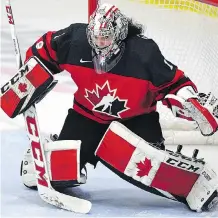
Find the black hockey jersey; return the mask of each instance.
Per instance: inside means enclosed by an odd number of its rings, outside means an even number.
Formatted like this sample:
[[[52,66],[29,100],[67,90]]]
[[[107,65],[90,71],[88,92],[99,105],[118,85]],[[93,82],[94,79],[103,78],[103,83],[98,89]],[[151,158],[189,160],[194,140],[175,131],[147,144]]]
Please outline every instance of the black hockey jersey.
[[[149,113],[156,110],[156,104],[158,100],[162,100],[167,93],[174,93],[183,86],[191,85],[196,89],[192,81],[180,70],[173,64],[164,58],[157,45],[153,40],[140,36],[134,36],[125,40],[125,51],[121,59],[118,63],[111,71],[101,74],[96,74],[92,60],[92,49],[87,40],[86,31],[87,24],[73,24],[66,28],[55,32],[48,32],[38,39],[35,44],[28,49],[26,59],[33,55],[37,57],[55,74],[65,70],[69,72],[73,80],[77,84],[78,89],[74,95],[74,103],[73,107],[76,111],[89,118],[101,123],[107,123],[117,119],[127,119],[145,113]]]

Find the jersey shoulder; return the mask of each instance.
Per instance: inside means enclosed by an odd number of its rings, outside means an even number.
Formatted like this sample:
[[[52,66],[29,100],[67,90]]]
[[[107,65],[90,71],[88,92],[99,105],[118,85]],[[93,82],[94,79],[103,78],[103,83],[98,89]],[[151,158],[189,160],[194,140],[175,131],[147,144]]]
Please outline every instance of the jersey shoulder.
[[[52,36],[51,41],[51,45],[52,47],[57,53],[58,58],[60,62],[64,62],[66,57],[70,50],[77,50],[79,46],[81,49],[84,45],[87,46],[88,42],[86,35],[86,30],[87,24],[83,23],[75,23],[73,24],[72,24],[66,28],[56,31]]]
[[[133,36],[129,41],[129,55],[135,64],[132,64],[136,66],[141,66],[141,68],[138,68],[140,72],[139,74],[141,79],[146,79],[152,82],[152,84],[158,87],[164,84],[166,84],[172,81],[175,76],[176,70],[177,70],[177,66],[165,59],[160,50],[159,47],[155,41],[151,39],[147,38],[143,36]]]
[[[148,63],[156,56],[160,55],[161,53],[157,44],[154,40],[146,37],[147,36],[141,35],[136,35],[138,36],[131,37],[127,42],[127,48],[131,54],[132,55],[134,56],[134,60],[136,57],[142,63]]]
[[[71,25],[63,29],[57,31],[53,34],[51,39],[52,45],[55,49],[55,46],[59,46],[65,44],[67,44],[68,45],[77,40],[79,40],[83,39],[86,34],[85,35],[87,24],[81,23],[74,23],[76,24],[71,24]]]

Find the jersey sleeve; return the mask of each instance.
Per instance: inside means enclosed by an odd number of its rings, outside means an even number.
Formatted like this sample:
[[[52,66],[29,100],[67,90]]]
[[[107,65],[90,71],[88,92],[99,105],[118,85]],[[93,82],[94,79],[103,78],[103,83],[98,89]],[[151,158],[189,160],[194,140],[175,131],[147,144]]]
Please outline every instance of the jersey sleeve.
[[[190,86],[194,87],[192,88],[197,91],[197,89],[195,85],[190,79],[190,78],[186,76],[182,70],[178,69],[178,67],[166,59],[165,59],[156,43],[154,43],[153,42],[151,55],[149,59],[149,63],[148,63],[151,80],[153,86],[152,88],[156,90],[157,96],[157,100],[161,100],[168,94],[176,94],[179,89],[185,86]]]
[[[53,74],[61,73],[59,72],[63,71],[60,66],[62,61],[63,62],[64,62],[64,58],[68,57],[66,55],[69,49],[70,39],[71,39],[70,35],[72,34],[73,27],[72,25],[68,27],[67,28],[56,31],[50,31],[46,33],[42,36],[28,49],[26,53],[26,57],[25,61],[29,59],[32,56],[36,56]]]

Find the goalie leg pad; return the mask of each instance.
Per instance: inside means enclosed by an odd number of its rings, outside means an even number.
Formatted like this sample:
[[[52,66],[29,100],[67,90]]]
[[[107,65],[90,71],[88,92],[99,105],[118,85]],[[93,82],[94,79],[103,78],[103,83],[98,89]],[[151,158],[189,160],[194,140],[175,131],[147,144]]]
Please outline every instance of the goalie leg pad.
[[[200,172],[204,169],[204,163],[192,159],[182,155],[169,151],[158,150],[150,145],[144,140],[133,133],[123,125],[117,122],[112,122],[98,146],[95,154],[101,159],[103,163],[122,178],[143,189],[152,193],[175,200],[177,200],[188,205],[187,196],[190,198],[190,192],[194,184],[195,184],[199,177]],[[194,210],[198,207],[195,205],[190,209]]]
[[[120,172],[147,186],[160,189],[176,195],[184,196],[188,194],[193,184],[197,179],[198,176],[189,171],[185,171],[180,168],[176,168],[174,165],[181,163],[173,158],[173,156],[170,160],[168,153],[164,151],[154,148],[141,138],[136,135],[129,130],[124,126],[117,122],[113,122],[110,126],[100,143],[96,151],[96,155],[112,166],[114,168]],[[186,177],[186,183],[181,182],[181,178],[183,178]],[[178,185],[181,184],[181,187]]]
[[[45,144],[45,157],[48,169],[48,171],[52,186],[56,188],[62,188],[71,187],[82,184],[86,183],[86,175],[80,173],[80,147],[81,141],[71,140],[61,141],[52,141]],[[31,154],[30,152],[27,152],[22,163],[21,174],[24,185],[30,188],[36,187],[35,172]],[[38,154],[33,154],[36,155]]]
[[[72,187],[86,182],[86,177],[82,176],[81,178],[80,173],[80,151],[81,141],[79,140],[64,140],[60,141],[56,141],[45,144],[45,157],[47,162],[48,170],[52,186],[55,188],[63,188]]]

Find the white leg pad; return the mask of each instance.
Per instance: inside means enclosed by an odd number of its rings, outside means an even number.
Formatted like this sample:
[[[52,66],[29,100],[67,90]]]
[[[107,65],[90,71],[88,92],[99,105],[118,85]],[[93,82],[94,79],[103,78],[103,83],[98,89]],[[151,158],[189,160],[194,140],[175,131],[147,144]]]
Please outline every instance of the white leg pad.
[[[210,197],[217,188],[218,184],[217,175],[201,160],[193,159],[177,153],[170,151],[159,150],[135,134],[119,122],[114,121],[110,125],[99,144],[96,150],[95,154],[115,170],[147,186],[160,191],[168,198],[181,197],[187,200],[187,203],[192,210],[200,211],[204,204]]]
[[[44,147],[45,151],[45,156],[47,164],[49,174],[51,182],[52,181],[60,181],[75,180],[80,181],[80,149],[81,141],[79,140],[64,140],[60,141],[56,141],[47,143]]]
[[[44,145],[45,153],[45,157],[47,165],[49,176],[51,181],[61,181],[76,180],[80,183],[85,183],[84,177],[80,177],[80,150],[81,140],[63,140],[61,141],[53,141],[49,142]],[[32,155],[29,148],[24,156],[21,175],[22,175],[22,179],[24,184],[29,187],[36,186],[35,171],[34,164],[32,160]],[[38,156],[38,153],[34,153],[33,155]],[[40,161],[37,165],[40,166]],[[40,178],[40,175],[37,176]]]

